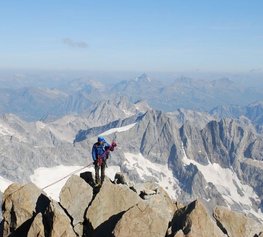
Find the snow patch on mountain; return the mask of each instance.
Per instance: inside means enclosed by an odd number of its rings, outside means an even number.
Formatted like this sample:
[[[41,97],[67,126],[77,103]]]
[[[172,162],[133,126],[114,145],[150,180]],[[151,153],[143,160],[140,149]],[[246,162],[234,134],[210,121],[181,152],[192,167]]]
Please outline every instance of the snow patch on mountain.
[[[124,109],[122,109],[122,110],[127,117],[129,117],[134,115],[136,114],[131,112],[131,111]]]
[[[46,127],[46,124],[45,123],[41,121],[38,121],[35,123],[37,131],[39,132]]]
[[[59,201],[59,195],[62,188],[66,182],[70,177],[74,173],[75,175],[79,175],[79,174],[84,172],[89,171],[94,173],[94,168],[92,167],[88,167],[81,170],[82,166],[67,166],[59,165],[61,166],[50,167],[52,168],[41,167],[35,170],[34,169],[34,174],[30,176],[30,180],[37,186],[41,189],[53,183],[50,187],[44,189],[48,196],[57,201]],[[114,177],[117,172],[120,172],[120,168],[117,166],[110,166],[106,168],[105,174],[112,180],[114,180]],[[59,179],[60,181],[54,184],[53,184],[54,182],[58,181]],[[63,177],[67,177],[63,179],[62,180]]]
[[[256,200],[256,201],[260,202],[258,195],[254,192],[253,188],[246,184],[242,184],[236,174],[231,169],[227,168],[222,168],[218,163],[211,163],[208,159],[209,165],[203,165],[195,161],[188,158],[185,153],[184,148],[183,149],[184,155],[182,160],[185,166],[191,164],[195,165],[202,174],[207,182],[214,184],[216,188],[222,195],[224,199],[225,199],[229,206],[233,205],[238,202],[244,208],[243,211],[248,214],[250,213],[256,216],[263,221],[263,215],[259,210],[257,212],[253,210],[253,206],[252,199]]]
[[[115,128],[110,129],[100,134],[99,136],[106,136],[116,132],[124,132],[129,130],[135,126],[137,124],[135,123],[131,124],[126,126]]]
[[[150,178],[155,179],[157,179],[155,181],[169,194],[171,198],[176,200],[180,193],[181,193],[181,189],[180,189],[178,180],[173,176],[173,172],[168,167],[168,165],[163,165],[155,163],[152,162],[145,158],[141,153],[135,154],[127,152],[124,153],[125,159],[123,165],[129,170],[135,170],[138,174],[142,181],[153,181],[151,180],[146,180]]]
[[[0,176],[0,191],[3,192],[4,192],[7,187],[13,183],[13,182]]]
[[[0,135],[4,135],[2,136],[9,135],[13,135],[14,132],[12,131],[2,124],[0,124]]]

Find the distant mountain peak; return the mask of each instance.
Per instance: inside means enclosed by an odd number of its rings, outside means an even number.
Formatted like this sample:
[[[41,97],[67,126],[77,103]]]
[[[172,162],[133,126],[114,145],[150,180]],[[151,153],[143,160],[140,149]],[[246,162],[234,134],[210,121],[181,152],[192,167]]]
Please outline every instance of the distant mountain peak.
[[[142,74],[137,77],[136,77],[135,81],[140,82],[151,82],[151,80],[146,73],[144,73]]]

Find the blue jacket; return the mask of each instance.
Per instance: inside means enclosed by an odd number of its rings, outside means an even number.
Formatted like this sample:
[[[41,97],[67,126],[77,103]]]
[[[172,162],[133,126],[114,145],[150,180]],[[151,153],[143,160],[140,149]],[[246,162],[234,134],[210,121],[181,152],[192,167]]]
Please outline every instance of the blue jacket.
[[[98,142],[97,142],[93,145],[92,150],[92,157],[95,162],[98,158],[100,156],[105,160],[106,158],[106,154],[105,152],[108,148],[109,150],[110,145],[106,142],[106,143],[101,144]]]

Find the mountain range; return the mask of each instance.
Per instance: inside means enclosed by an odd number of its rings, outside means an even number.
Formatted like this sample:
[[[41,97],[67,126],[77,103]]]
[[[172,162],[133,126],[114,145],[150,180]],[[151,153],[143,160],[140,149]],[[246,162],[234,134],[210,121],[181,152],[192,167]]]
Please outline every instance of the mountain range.
[[[228,78],[224,78],[213,80],[200,80],[183,77],[168,81],[164,81],[150,78],[147,74],[143,74],[133,79],[116,82],[99,82],[91,79],[79,78],[63,80],[55,80],[48,83],[32,83],[29,87],[29,82],[16,79],[13,86],[8,83],[2,82],[0,89],[0,114],[13,113],[27,121],[47,120],[48,121],[55,120],[65,115],[72,114],[81,114],[86,112],[92,107],[94,103],[98,103],[103,100],[114,100],[120,96],[124,96],[134,103],[138,101],[146,101],[152,108],[166,112],[172,112],[178,109],[188,109],[203,112],[209,112],[218,114],[219,116],[228,115],[231,110],[231,115],[237,115],[246,111],[241,108],[263,99],[263,87],[259,85],[251,85],[232,80]],[[228,105],[233,105],[230,109]]]
[[[108,162],[109,169],[116,166],[129,177],[131,182],[156,182],[168,192],[171,198],[185,204],[201,197],[205,200],[205,204],[209,210],[216,205],[226,206],[233,210],[241,212],[263,222],[263,194],[262,190],[263,172],[263,136],[249,118],[219,118],[206,112],[195,111],[183,109],[168,113],[151,108],[144,100],[134,104],[122,96],[114,100],[105,100],[94,104],[81,115],[68,115],[53,121],[47,121],[27,122],[14,115],[9,114],[2,116],[0,120],[1,136],[0,176],[12,182],[29,182],[36,169],[42,167],[50,168],[61,165],[67,166],[74,165],[83,166],[91,162],[90,154],[92,145],[100,134],[109,141],[115,140],[118,145]]]

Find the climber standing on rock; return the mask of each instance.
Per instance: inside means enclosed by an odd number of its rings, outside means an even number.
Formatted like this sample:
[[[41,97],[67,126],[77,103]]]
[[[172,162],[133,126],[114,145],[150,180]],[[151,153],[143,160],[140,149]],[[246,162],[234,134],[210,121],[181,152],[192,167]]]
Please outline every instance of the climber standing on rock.
[[[103,183],[105,176],[106,160],[108,159],[110,151],[113,151],[116,146],[117,146],[115,142],[112,142],[111,146],[107,141],[106,141],[104,137],[99,136],[98,139],[98,141],[93,145],[92,150],[92,157],[94,162],[95,170],[95,180],[96,186],[100,185]],[[99,174],[100,168],[101,170],[101,178],[100,180]]]

